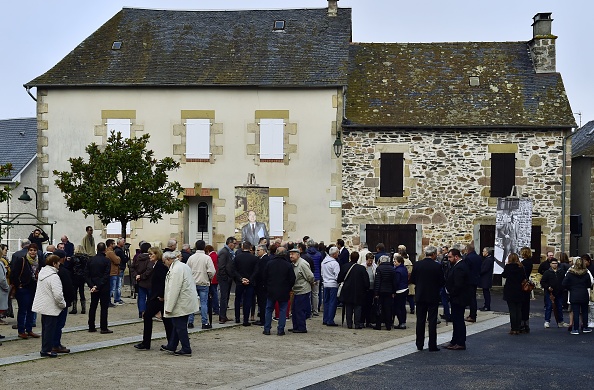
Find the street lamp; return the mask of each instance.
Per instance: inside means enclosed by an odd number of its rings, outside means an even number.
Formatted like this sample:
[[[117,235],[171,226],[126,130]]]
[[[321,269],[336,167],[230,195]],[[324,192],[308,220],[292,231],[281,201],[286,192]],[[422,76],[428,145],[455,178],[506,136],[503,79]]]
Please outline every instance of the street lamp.
[[[339,131],[337,131],[336,136],[336,138],[333,144],[333,146],[334,152],[337,158],[339,158],[342,152],[343,144],[341,140],[341,132]]]
[[[28,187],[24,187],[24,190],[21,196],[19,196],[18,200],[25,204],[31,201],[32,201],[32,199],[28,193],[28,190],[32,190],[34,192],[35,196],[35,208],[38,209],[38,204],[37,200],[38,196],[37,192],[34,188]]]

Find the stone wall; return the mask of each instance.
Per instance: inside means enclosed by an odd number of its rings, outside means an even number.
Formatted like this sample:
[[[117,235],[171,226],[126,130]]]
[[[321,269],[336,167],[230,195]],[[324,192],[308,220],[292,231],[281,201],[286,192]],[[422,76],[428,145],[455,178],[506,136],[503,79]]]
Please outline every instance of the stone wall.
[[[424,246],[429,244],[438,245],[478,240],[478,225],[495,225],[496,199],[489,196],[491,174],[490,157],[492,152],[516,153],[516,184],[520,189],[520,193],[533,199],[533,224],[542,226],[541,250],[560,250],[561,240],[561,203],[563,134],[559,131],[542,132],[520,131],[515,132],[497,131],[414,130],[406,131],[377,131],[345,129],[343,156],[342,198],[343,202],[343,236],[347,245],[352,246],[361,242],[362,225],[369,224],[417,224],[422,227],[417,239]],[[380,152],[404,152],[404,196],[400,198],[379,198],[379,180]],[[567,198],[569,211],[569,192]]]

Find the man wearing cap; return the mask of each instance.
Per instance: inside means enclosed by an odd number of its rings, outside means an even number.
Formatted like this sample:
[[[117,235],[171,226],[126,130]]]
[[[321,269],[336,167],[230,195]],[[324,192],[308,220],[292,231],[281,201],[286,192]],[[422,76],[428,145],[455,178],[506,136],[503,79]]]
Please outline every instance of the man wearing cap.
[[[56,250],[52,253],[60,258],[59,263],[58,275],[61,281],[63,292],[63,296],[66,303],[66,307],[61,312],[58,316],[57,322],[53,339],[52,352],[61,353],[69,353],[70,350],[61,344],[62,331],[65,325],[68,312],[68,308],[73,302],[76,295],[73,285],[71,273],[68,266],[65,264],[67,255],[64,250]]]
[[[314,276],[307,261],[300,257],[300,249],[291,249],[289,254],[295,276],[295,282],[293,286],[294,297],[293,306],[293,314],[292,319],[293,325],[293,329],[289,329],[290,332],[297,333],[307,333],[306,322],[307,311],[310,304],[310,294],[312,286],[314,282]]]

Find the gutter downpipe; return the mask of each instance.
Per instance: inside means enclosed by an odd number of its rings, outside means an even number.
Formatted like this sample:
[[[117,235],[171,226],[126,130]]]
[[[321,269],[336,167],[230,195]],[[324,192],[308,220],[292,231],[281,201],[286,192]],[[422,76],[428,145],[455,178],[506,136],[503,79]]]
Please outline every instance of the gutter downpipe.
[[[37,102],[37,98],[33,96],[34,95],[30,92],[31,88],[32,87],[26,86],[24,86],[26,90],[26,91],[32,99],[36,102]]]
[[[576,128],[572,128],[570,134],[564,136],[563,141],[563,150],[562,173],[562,195],[561,226],[561,252],[565,254],[565,247],[566,225],[565,221],[566,217],[566,188],[567,182],[566,178],[567,170],[567,164],[566,160],[567,154],[567,142],[576,132]]]

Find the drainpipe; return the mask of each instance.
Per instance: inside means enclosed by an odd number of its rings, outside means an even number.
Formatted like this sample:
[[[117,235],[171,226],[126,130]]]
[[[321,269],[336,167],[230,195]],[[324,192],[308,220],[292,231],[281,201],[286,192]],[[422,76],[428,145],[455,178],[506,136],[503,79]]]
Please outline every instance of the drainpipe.
[[[572,128],[570,134],[564,136],[563,141],[563,149],[562,172],[562,201],[561,220],[562,227],[561,246],[561,252],[565,254],[565,247],[566,225],[565,221],[566,215],[566,186],[567,182],[566,178],[567,168],[566,158],[567,154],[567,142],[576,132],[576,128]]]
[[[31,88],[32,87],[26,86],[24,86],[26,90],[26,91],[32,99],[36,102],[37,102],[37,98],[30,92]]]

